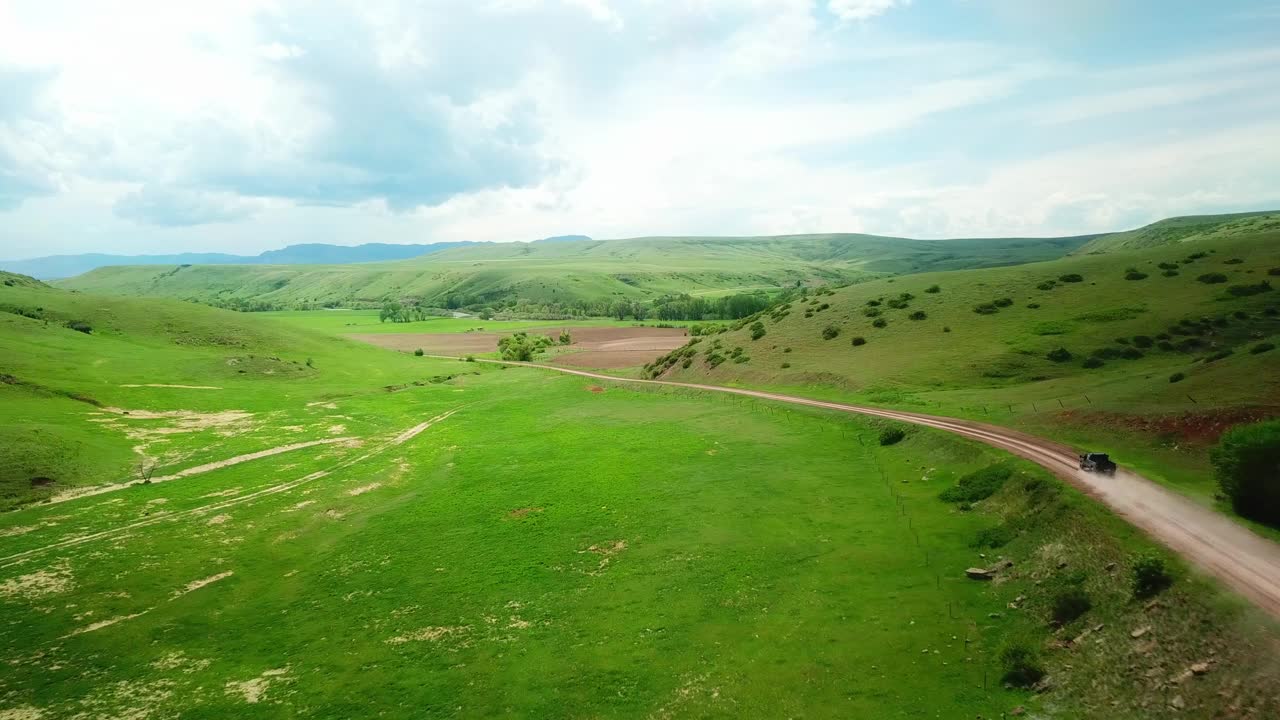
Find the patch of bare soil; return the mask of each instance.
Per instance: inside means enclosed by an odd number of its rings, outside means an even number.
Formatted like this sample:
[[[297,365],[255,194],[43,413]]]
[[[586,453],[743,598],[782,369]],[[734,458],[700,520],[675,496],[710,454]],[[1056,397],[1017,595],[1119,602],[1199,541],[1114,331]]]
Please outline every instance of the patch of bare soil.
[[[616,555],[627,549],[628,545],[626,540],[618,540],[610,543],[596,544],[591,545],[587,549],[578,551],[579,555],[589,553],[599,556],[599,561],[597,566],[594,571],[587,572],[588,575],[596,575],[604,571]]]
[[[35,600],[70,590],[74,587],[74,580],[68,567],[63,564],[50,570],[41,570],[14,578],[9,579],[0,584],[0,598],[15,598],[27,600]]]
[[[219,514],[209,519],[205,524],[213,526],[225,524],[231,520],[232,516],[228,514]]]
[[[595,394],[600,394],[605,392],[605,389],[603,387],[596,385],[592,385],[587,387],[588,392]]]
[[[1243,407],[1235,408],[1152,415],[1136,415],[1099,411],[1063,411],[1056,415],[1069,424],[1094,427],[1105,427],[1148,434],[1161,438],[1199,445],[1209,445],[1215,443],[1224,432],[1237,424],[1256,422],[1280,416],[1280,407]]]
[[[191,658],[181,651],[176,651],[167,654],[153,662],[149,667],[161,671],[170,671],[180,670],[187,675],[206,669],[212,662],[208,659],[197,659]]]
[[[390,644],[401,644],[411,642],[435,642],[469,633],[473,629],[469,624],[460,626],[437,626],[423,628],[403,635],[390,638],[386,642]]]
[[[147,609],[140,612],[128,615],[118,616],[109,619],[96,622],[89,625],[78,628],[62,637],[65,638],[92,632],[138,617],[147,613],[151,609]]]
[[[541,513],[545,509],[541,507],[527,507],[513,510],[508,513],[508,517],[519,519],[527,516],[532,513]]]
[[[27,705],[1,710],[0,711],[0,720],[39,720],[45,716],[44,711],[33,706]]]
[[[171,599],[175,599],[213,583],[224,579],[233,575],[234,571],[226,571],[201,579],[192,581],[172,594]]]
[[[643,364],[670,350],[682,346],[686,339],[686,331],[680,328],[632,327],[561,327],[550,325],[544,327],[527,329],[528,334],[543,334],[557,337],[562,330],[568,330],[574,340],[569,349],[619,355],[610,361],[615,364],[602,364],[607,358],[600,356],[589,358],[591,364],[573,363],[587,367],[629,367]],[[379,334],[356,334],[348,337],[385,348],[408,352],[421,348],[429,354],[458,355],[495,352],[499,338],[512,333],[479,332],[475,333]],[[580,353],[561,356],[566,359]],[[626,365],[616,364],[625,361]]]
[[[288,674],[288,668],[282,668],[266,670],[260,676],[244,681],[228,681],[224,687],[226,694],[241,696],[246,703],[255,704],[262,700],[271,686]]]
[[[358,496],[372,491],[382,486],[382,482],[375,482],[366,485],[351,489],[346,493],[351,496]]]

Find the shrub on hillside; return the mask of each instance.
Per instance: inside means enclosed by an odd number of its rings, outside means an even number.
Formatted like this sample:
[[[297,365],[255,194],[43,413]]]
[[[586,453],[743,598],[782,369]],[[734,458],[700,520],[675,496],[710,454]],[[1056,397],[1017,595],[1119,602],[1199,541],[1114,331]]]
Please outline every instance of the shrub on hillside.
[[[761,338],[765,336],[766,332],[764,325],[761,322],[757,321],[750,326],[751,331],[750,336],[753,341]]]
[[[882,301],[878,299],[867,300],[866,305],[869,307],[876,307],[881,305]]]
[[[786,347],[783,349],[783,353],[790,353],[792,352],[792,348],[790,347]]]
[[[1010,685],[1026,688],[1031,686],[1043,679],[1046,673],[1036,651],[1032,645],[1021,642],[1013,642],[1003,648],[1000,654],[1001,667],[1003,672],[1002,680]]]
[[[1048,291],[1054,289],[1057,283],[1053,280],[1048,280],[1050,281],[1045,281],[1037,285],[1037,289],[1044,291]]]
[[[1223,264],[1232,265],[1241,264],[1245,261],[1240,258],[1230,258],[1232,259],[1225,260]]]
[[[1143,335],[1138,335],[1133,337],[1132,341],[1134,346],[1145,349],[1153,346],[1154,342],[1151,337]]]
[[[1124,359],[1134,360],[1136,359],[1140,359],[1145,356],[1141,351],[1135,348],[1129,347],[1121,351],[1120,356]]]
[[[946,489],[939,495],[940,499],[949,502],[976,502],[987,498],[996,493],[1012,475],[1013,471],[1009,465],[1001,463],[993,464],[970,473],[960,478],[954,486]]]
[[[1017,534],[1016,529],[1005,522],[1005,524],[984,528],[978,532],[972,544],[973,547],[994,549],[1003,547],[1013,540]],[[972,509],[968,503],[962,503],[960,509],[965,510]]]
[[[941,291],[940,285],[935,284],[925,289],[925,293],[935,294]]]
[[[1027,306],[1028,309],[1040,309],[1041,305],[1038,303],[1029,303]]]
[[[783,369],[791,368],[791,364],[788,362],[783,362],[780,367]]]
[[[878,308],[873,308],[875,307],[864,310],[864,316],[872,318],[880,316],[883,312]]]
[[[993,305],[999,308],[1003,308],[1011,306],[1013,303],[1013,299],[1006,297],[993,301]]]
[[[465,359],[466,362],[475,362],[475,359],[476,360],[474,355],[467,355]]]
[[[90,324],[84,321],[67,321],[66,327],[75,331],[87,334],[92,334],[92,328]]]
[[[1162,557],[1148,554],[1140,557],[1134,563],[1132,573],[1132,581],[1133,597],[1140,599],[1146,599],[1154,596],[1162,592],[1173,584],[1173,579]]]
[[[1218,284],[1227,282],[1227,276],[1221,273],[1208,273],[1198,276],[1196,279],[1200,282],[1208,284]]]
[[[1235,353],[1231,348],[1226,348],[1221,350],[1220,350],[1205,358],[1205,363],[1212,363],[1230,356]]]
[[[1135,281],[1146,279],[1149,275],[1134,268],[1129,268],[1126,272],[1124,277],[1126,280]]]
[[[1255,284],[1247,284],[1233,285],[1227,289],[1228,294],[1237,297],[1246,297],[1273,291],[1270,281],[1265,280]]]
[[[1174,263],[1164,262],[1160,262],[1157,267],[1163,270],[1177,270],[1179,266]]]
[[[1052,619],[1059,624],[1067,624],[1079,618],[1091,609],[1092,605],[1090,597],[1084,589],[1076,584],[1058,592],[1054,597],[1052,603]]]
[[[1047,353],[1046,357],[1051,361],[1056,362],[1066,362],[1071,360],[1073,356],[1069,351],[1061,347]]]
[[[887,302],[888,307],[895,309],[906,309],[909,305],[909,301],[899,298],[895,298],[888,301]]]
[[[424,356],[424,350],[421,348],[419,348],[414,351],[414,355],[420,357]]]
[[[887,327],[887,320],[884,318],[877,318],[872,323],[873,327],[879,328],[883,328]]]
[[[822,336],[824,340],[830,340],[838,336],[840,332],[840,329],[833,325],[827,325],[822,332]]]
[[[950,333],[952,329],[948,326],[944,326],[943,328],[943,332],[946,333]]]
[[[1175,277],[1179,275],[1179,272],[1176,270],[1164,270],[1161,274],[1166,277]]]
[[[1084,280],[1083,275],[1072,273],[1070,274],[1064,274],[1059,276],[1058,280],[1062,282],[1075,283],[1083,282]]]
[[[1275,268],[1271,268],[1266,272],[1270,276],[1280,276],[1280,266]]]
[[[1176,372],[1169,377],[1169,383],[1176,383],[1180,382],[1186,378],[1185,374],[1181,372]]]
[[[1094,369],[1103,367],[1105,363],[1101,358],[1095,357],[1089,357],[1083,362],[1082,366],[1087,369]]]
[[[924,320],[927,318],[927,314],[923,311],[918,310],[912,313],[908,316],[910,320],[921,321],[919,320]]]
[[[1229,499],[1233,507],[1240,515],[1274,526],[1280,526],[1280,420],[1269,420],[1256,423],[1236,426],[1224,433],[1218,444],[1211,452],[1211,458],[1222,493]]]
[[[973,310],[976,314],[996,314],[999,310],[994,303],[989,302],[976,305]]]
[[[1256,345],[1250,348],[1250,354],[1261,354],[1275,349],[1275,345],[1269,342],[1265,342]]]
[[[905,438],[906,434],[903,429],[896,427],[892,427],[882,430],[879,436],[879,444],[882,446],[890,446],[899,442]]]
[[[855,347],[861,346],[866,344],[865,338],[860,336],[852,338],[851,344]]]
[[[1167,340],[1162,340],[1157,343],[1156,347],[1161,351],[1170,352],[1176,349],[1173,343]]]

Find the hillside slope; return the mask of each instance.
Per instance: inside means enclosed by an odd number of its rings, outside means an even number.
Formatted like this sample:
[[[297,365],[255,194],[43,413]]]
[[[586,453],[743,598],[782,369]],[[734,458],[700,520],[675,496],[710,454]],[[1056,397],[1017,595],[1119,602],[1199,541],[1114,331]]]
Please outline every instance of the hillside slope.
[[[795,393],[901,407],[928,407],[940,413],[981,417],[1039,431],[1056,438],[1134,451],[1124,460],[1149,462],[1148,470],[1203,497],[1214,494],[1204,450],[1231,423],[1280,414],[1280,352],[1269,347],[1280,343],[1280,269],[1280,230],[1133,251],[1081,256],[1008,268],[910,275],[815,293],[761,316],[756,331],[748,322],[727,333],[706,338],[651,371],[673,379],[787,389]]]
[[[572,240],[547,243],[506,243],[459,248],[408,261],[360,265],[280,266],[107,267],[59,283],[62,287],[109,294],[166,296],[231,307],[289,308],[377,304],[390,299],[447,307],[527,303],[566,305],[615,299],[639,301],[673,293],[710,294],[746,289],[854,282],[881,273],[1005,265],[1059,257],[1082,245],[1088,238],[923,241],[856,235],[814,235],[767,238],[646,238],[610,241]]]
[[[319,392],[366,391],[420,377],[422,365],[402,356],[391,356],[374,367],[363,361],[366,349],[346,341],[228,311],[169,300],[102,297],[58,290],[28,277],[0,272],[0,510],[84,485],[116,481],[130,476],[139,461],[160,474],[171,468],[279,443],[269,424],[258,424],[249,416]],[[132,428],[117,427],[121,410],[139,407],[168,415],[132,414]],[[312,440],[303,424],[283,422],[299,428],[292,440]],[[160,423],[177,423],[177,428],[154,427]]]
[[[1280,229],[1280,211],[1261,211],[1254,212],[1169,218],[1135,230],[1104,235],[1091,241],[1078,250],[1079,254],[1141,249],[1211,238],[1239,236]]]

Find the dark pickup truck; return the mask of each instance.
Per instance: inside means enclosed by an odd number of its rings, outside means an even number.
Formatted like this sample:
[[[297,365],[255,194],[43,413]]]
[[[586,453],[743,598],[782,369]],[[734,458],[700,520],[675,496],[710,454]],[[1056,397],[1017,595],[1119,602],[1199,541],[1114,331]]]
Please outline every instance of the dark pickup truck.
[[[1103,473],[1109,475],[1114,475],[1117,469],[1117,465],[1111,460],[1107,454],[1101,453],[1088,453],[1080,455],[1079,469],[1089,472]]]

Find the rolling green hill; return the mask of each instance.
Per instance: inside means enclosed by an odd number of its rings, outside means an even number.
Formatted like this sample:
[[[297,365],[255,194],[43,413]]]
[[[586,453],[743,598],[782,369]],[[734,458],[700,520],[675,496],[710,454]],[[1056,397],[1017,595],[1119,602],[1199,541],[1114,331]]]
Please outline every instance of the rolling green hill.
[[[786,389],[792,392],[986,418],[1077,442],[1126,449],[1121,458],[1207,499],[1215,492],[1205,455],[1206,445],[1231,423],[1280,413],[1280,351],[1269,349],[1280,337],[1280,253],[1280,229],[1209,237],[1172,246],[1078,256],[1005,268],[918,274],[877,280],[831,291],[821,290],[768,312],[728,333],[704,338],[681,355],[652,368],[652,372],[679,379]]]
[[[1078,250],[1078,254],[1127,250],[1135,250],[1211,238],[1239,236],[1280,229],[1280,211],[1262,211],[1230,214],[1176,217],[1160,221],[1136,230],[1105,235],[1091,241]]]
[[[28,277],[0,272],[0,510],[81,486],[118,481],[133,476],[136,463],[144,459],[157,475],[176,467],[261,448],[266,427],[221,413],[233,402],[238,412],[274,411],[320,389],[340,393],[421,379],[421,366],[400,355],[373,366],[361,361],[366,349],[346,341],[228,311],[170,300],[106,297],[59,290]],[[141,405],[188,422],[187,433],[148,432],[146,419],[130,432],[103,432],[121,416],[111,408],[129,408]],[[300,421],[298,441],[326,436]]]
[[[223,306],[286,309],[328,306],[370,306],[389,300],[407,300],[427,306],[472,306],[523,303],[566,306],[612,300],[642,301],[670,293],[720,294],[742,290],[856,282],[881,274],[1007,265],[1059,257],[1081,246],[1092,237],[929,241],[861,235],[809,235],[760,238],[641,238],[628,240],[493,244],[454,249],[407,261],[350,265],[305,266],[130,266],[102,268],[59,283],[60,287],[100,293],[141,296],[165,296]]]

